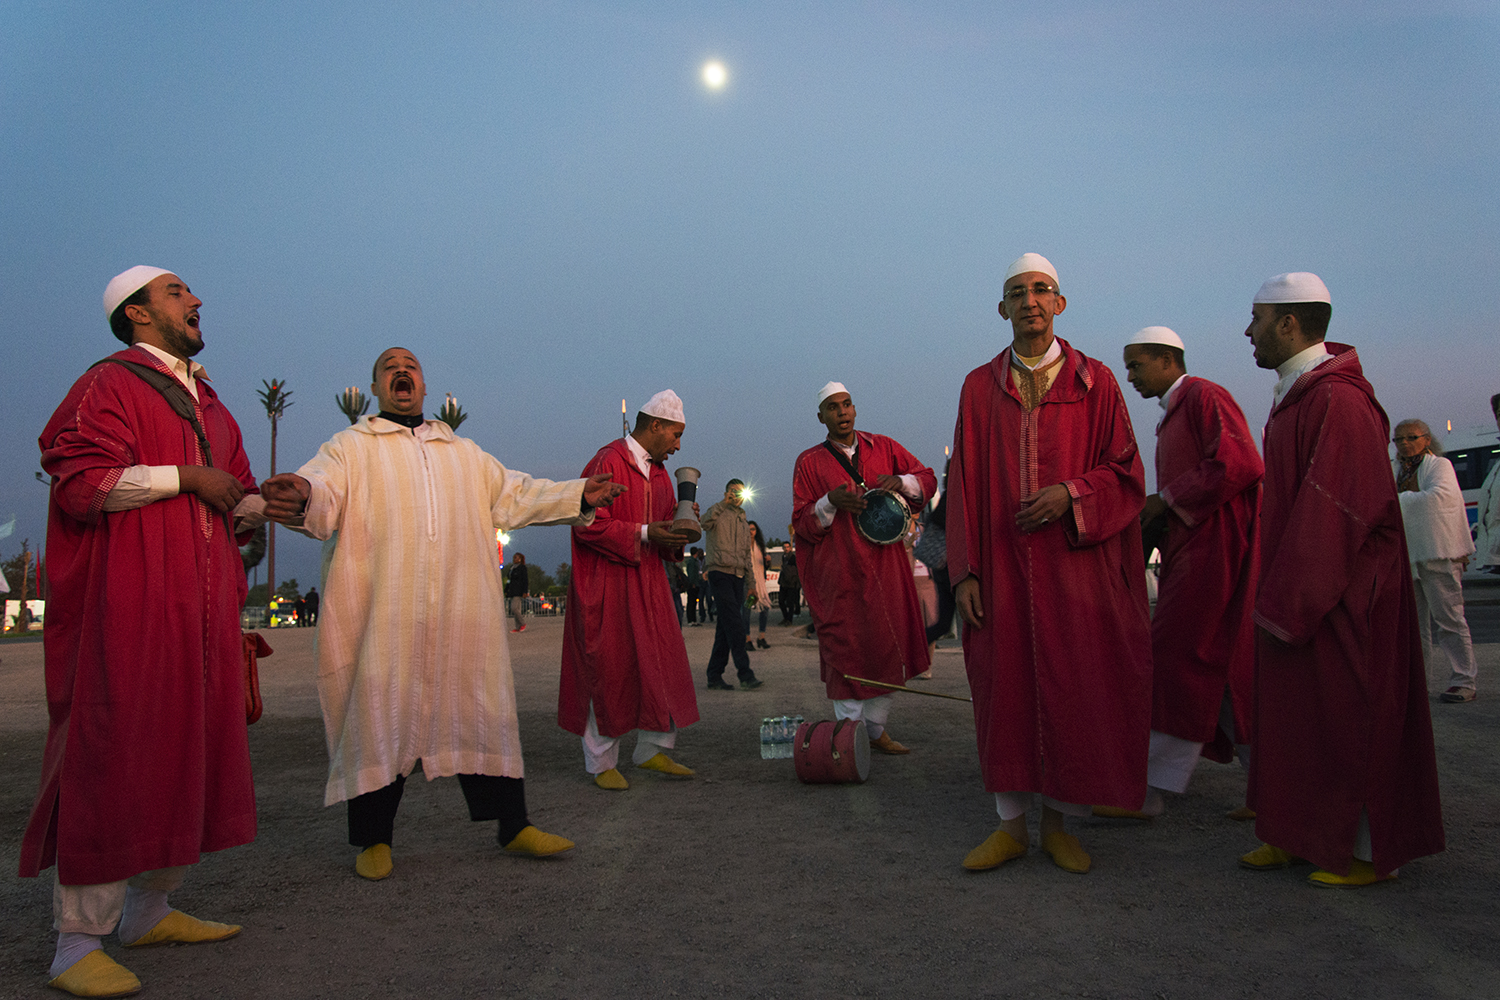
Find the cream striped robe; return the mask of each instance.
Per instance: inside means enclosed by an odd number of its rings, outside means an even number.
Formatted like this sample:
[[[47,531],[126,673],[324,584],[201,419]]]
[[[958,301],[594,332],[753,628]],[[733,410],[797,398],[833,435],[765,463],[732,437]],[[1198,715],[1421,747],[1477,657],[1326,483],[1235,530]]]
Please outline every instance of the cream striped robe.
[[[584,480],[555,483],[514,472],[437,420],[415,430],[369,416],[331,438],[299,472],[312,486],[301,530],[323,541],[323,596],[317,641],[318,683],[330,758],[326,806],[384,787],[422,762],[427,779],[465,773],[523,777],[523,769],[495,531],[528,525],[590,523],[594,514],[579,517]]]

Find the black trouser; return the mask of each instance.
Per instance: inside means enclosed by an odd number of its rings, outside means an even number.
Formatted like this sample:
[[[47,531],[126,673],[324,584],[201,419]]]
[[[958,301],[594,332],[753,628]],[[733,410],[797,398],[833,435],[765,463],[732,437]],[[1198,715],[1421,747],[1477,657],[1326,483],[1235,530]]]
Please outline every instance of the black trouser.
[[[476,774],[459,774],[458,779],[473,821],[499,820],[498,841],[507,845],[529,824],[524,795],[524,779]],[[392,844],[394,820],[403,794],[405,777],[399,775],[394,782],[380,789],[347,800],[349,844],[364,849],[378,844]]]
[[[731,656],[739,679],[745,681],[754,679],[745,647],[747,627],[740,611],[745,599],[745,577],[711,570],[707,575],[716,607],[716,631],[714,643],[707,669],[707,677],[710,683],[721,681]]]
[[[687,590],[687,609],[686,616],[688,622],[695,623],[703,620],[707,616],[700,611],[700,585],[690,584]]]
[[[956,607],[947,569],[943,567],[930,572],[936,590],[938,603],[938,613],[937,622],[926,629],[926,640],[930,644],[947,635],[952,627]]]
[[[796,583],[782,584],[778,594],[778,603],[784,619],[783,624],[791,624],[800,611],[801,601],[801,593],[800,584]]]

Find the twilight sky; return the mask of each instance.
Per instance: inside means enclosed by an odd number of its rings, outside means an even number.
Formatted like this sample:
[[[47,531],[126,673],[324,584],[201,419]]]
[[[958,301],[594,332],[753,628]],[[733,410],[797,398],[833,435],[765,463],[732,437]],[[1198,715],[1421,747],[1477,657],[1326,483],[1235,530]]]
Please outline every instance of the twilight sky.
[[[1057,333],[1120,371],[1121,344],[1142,325],[1167,324],[1186,339],[1189,370],[1230,387],[1258,429],[1275,376],[1255,368],[1244,333],[1251,295],[1266,276],[1293,269],[1319,272],[1335,300],[1329,339],[1356,344],[1387,412],[1465,429],[1486,424],[1500,357],[1500,14],[1492,3],[1458,2],[1193,3],[888,3],[58,3],[0,5],[0,303],[12,376],[4,404],[0,520],[18,519],[0,555],[46,533],[35,437],[75,377],[115,348],[99,300],[108,278],[136,262],[177,270],[203,300],[204,363],[241,427],[256,475],[269,473],[269,426],[255,394],[263,379],[286,378],[294,400],[281,426],[278,468],[295,469],[345,423],[333,396],[349,384],[368,389],[373,358],[398,343],[423,360],[432,413],[450,391],[471,415],[461,430],[515,470],[570,479],[619,428],[621,397],[634,409],[665,386],[684,397],[688,425],[678,463],[703,470],[705,507],[734,475],[760,489],[750,512],[772,536],[786,533],[794,456],[821,439],[813,393],[830,377],[850,385],[863,429],[889,434],[940,470],[963,377],[1009,343],[995,308],[1005,265],[1028,249],[1053,260],[1069,303]],[[567,529],[523,529],[512,545],[549,570],[569,557]],[[280,531],[278,575],[316,580],[318,543]],[[1157,408],[1125,386],[1149,471]],[[709,92],[698,73],[710,57],[726,64],[728,86]]]

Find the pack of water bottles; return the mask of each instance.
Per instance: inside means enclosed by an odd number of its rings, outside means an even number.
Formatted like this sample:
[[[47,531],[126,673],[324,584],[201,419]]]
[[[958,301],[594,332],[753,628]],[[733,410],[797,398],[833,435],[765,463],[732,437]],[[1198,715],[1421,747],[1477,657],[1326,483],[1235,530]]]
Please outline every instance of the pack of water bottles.
[[[802,716],[764,717],[761,724],[761,758],[766,759],[789,759],[793,757],[793,743],[798,730],[805,720]]]

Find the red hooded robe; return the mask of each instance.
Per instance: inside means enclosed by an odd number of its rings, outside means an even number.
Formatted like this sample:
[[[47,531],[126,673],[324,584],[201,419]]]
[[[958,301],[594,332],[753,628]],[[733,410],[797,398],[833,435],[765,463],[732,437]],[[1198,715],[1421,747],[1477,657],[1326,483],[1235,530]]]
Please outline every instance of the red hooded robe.
[[[1137,809],[1145,795],[1151,697],[1151,654],[1139,516],[1144,503],[1144,473],[1125,403],[1110,369],[1057,339],[1064,353],[1056,379],[1035,409],[1027,413],[1010,374],[1011,349],[967,375],[962,392],[949,474],[947,536],[949,574],[955,585],[972,574],[979,582],[984,627],[963,629],[963,645],[974,707],[979,756],[987,791],[1037,792],[1060,801]],[[1065,483],[1073,499],[1069,512],[1032,534],[1022,535],[1014,522],[1023,497],[1053,483]]]
[[[1264,466],[1242,412],[1228,391],[1208,380],[1187,376],[1169,398],[1169,405],[1158,428],[1155,458],[1158,492],[1170,508],[1157,603],[1151,627],[1154,664],[1152,729],[1205,745],[1204,754],[1225,763],[1232,758],[1228,742],[1250,743],[1254,676],[1253,605],[1258,562],[1257,521]],[[1237,733],[1218,735],[1218,721],[1226,684],[1230,690]]]
[[[641,540],[641,524],[671,519],[677,506],[671,477],[660,463],[649,463],[650,481],[643,476],[623,438],[604,446],[584,469],[584,478],[607,472],[630,488],[609,506],[598,509],[592,525],[572,527],[572,562],[561,667],[558,718],[561,728],[581,736],[586,731],[589,705],[592,701],[600,735],[619,737],[635,729],[663,732],[695,723],[699,718],[691,671],[664,563],[681,561],[682,549],[667,550]]]
[[[154,388],[118,364],[99,364],[78,379],[41,434],[42,466],[53,478],[49,507],[47,561],[50,595],[44,631],[46,682],[50,722],[38,796],[21,844],[20,875],[33,876],[56,861],[62,884],[85,885],[117,881],[148,870],[195,863],[201,854],[250,842],[257,829],[245,714],[244,658],[239,616],[246,594],[245,569],[225,519],[186,493],[129,510],[105,513],[104,499],[130,465],[204,465],[195,433]],[[207,382],[199,379],[197,412],[218,466],[236,477],[249,493],[257,491],[236,423]],[[144,350],[128,349],[113,356],[148,362],[169,375],[168,367]]]
[[[852,515],[839,511],[827,529],[818,522],[815,504],[835,486],[852,481],[846,469],[821,443],[798,456],[794,472],[794,524],[799,577],[817,628],[821,674],[830,700],[867,699],[891,693],[887,690],[854,684],[844,679],[844,673],[890,684],[904,684],[907,679],[927,670],[930,664],[921,609],[917,599],[911,562],[903,544],[877,545],[860,534]],[[855,431],[858,443],[854,465],[870,489],[881,475],[916,475],[925,500],[936,492],[936,475],[890,437]]]
[[[1445,849],[1427,691],[1401,512],[1387,451],[1389,424],[1351,346],[1327,343],[1332,358],[1302,375],[1270,414],[1265,432],[1265,489],[1261,515],[1261,572],[1254,615],[1257,626],[1256,716],[1248,802],[1257,811],[1256,832],[1261,839],[1339,874],[1347,874],[1361,809],[1368,810],[1374,868],[1383,875],[1410,860]]]

